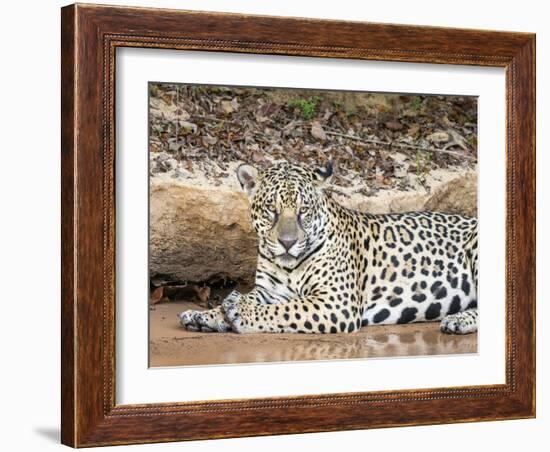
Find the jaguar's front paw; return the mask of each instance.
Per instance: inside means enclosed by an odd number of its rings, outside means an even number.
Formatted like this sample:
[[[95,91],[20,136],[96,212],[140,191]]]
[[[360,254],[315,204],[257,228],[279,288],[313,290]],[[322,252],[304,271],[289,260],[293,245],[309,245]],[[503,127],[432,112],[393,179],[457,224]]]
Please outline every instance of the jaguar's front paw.
[[[234,290],[225,298],[221,305],[223,311],[226,319],[231,322],[240,316],[238,307],[238,303],[241,298],[241,294],[238,291]]]
[[[225,319],[223,314],[219,308],[206,311],[198,311],[190,310],[182,312],[178,315],[181,325],[190,331],[213,332],[225,332],[230,331],[231,328],[229,324]]]
[[[253,332],[250,322],[246,320],[247,314],[246,306],[241,294],[236,291],[232,291],[221,304],[226,320],[231,324],[231,330],[238,333],[242,333]]]
[[[200,326],[198,322],[198,316],[200,315],[200,311],[191,310],[187,310],[180,313],[178,316],[180,320],[180,324],[189,331],[199,331],[201,330]]]

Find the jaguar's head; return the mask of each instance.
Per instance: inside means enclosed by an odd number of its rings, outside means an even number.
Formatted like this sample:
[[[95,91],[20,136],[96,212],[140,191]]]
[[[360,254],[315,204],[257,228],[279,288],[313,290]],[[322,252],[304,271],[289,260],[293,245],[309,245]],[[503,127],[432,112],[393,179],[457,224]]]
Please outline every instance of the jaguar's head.
[[[237,168],[238,179],[244,191],[248,194],[251,206],[252,223],[259,237],[259,252],[279,266],[288,269],[296,267],[303,257],[316,247],[327,221],[327,206],[323,190],[332,174],[332,166],[330,162],[326,167],[314,170],[286,162],[281,162],[261,171],[250,165],[243,164]]]

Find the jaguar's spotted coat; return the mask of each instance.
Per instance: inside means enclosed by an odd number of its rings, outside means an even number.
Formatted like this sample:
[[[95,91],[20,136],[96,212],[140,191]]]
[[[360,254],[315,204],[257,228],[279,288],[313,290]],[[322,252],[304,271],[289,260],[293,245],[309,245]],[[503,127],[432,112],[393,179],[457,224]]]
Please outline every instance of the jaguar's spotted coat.
[[[205,331],[325,333],[352,332],[365,325],[402,324],[412,322],[442,320],[440,326],[443,332],[463,334],[477,331],[477,220],[459,215],[425,212],[377,215],[360,213],[340,206],[323,188],[332,173],[331,167],[315,171],[285,162],[275,165],[260,173],[251,166],[243,165],[237,171],[239,179],[251,202],[252,221],[259,237],[259,253],[255,287],[249,294],[234,291],[224,301],[221,307],[207,311],[186,311],[180,314],[181,324],[189,329]]]

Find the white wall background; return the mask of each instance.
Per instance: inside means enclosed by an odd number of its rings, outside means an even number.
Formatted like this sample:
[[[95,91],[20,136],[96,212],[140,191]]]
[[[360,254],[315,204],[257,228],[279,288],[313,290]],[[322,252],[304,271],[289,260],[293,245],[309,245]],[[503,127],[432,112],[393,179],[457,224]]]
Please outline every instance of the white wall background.
[[[60,275],[59,260],[59,192],[60,188],[59,129],[59,44],[60,8],[65,2],[29,0],[2,4],[0,94],[0,155],[1,169],[0,258],[2,289],[0,404],[1,431],[0,442],[3,450],[59,450],[59,369],[60,365],[59,314]],[[542,125],[550,122],[550,34],[545,3],[536,0],[485,2],[466,0],[455,2],[394,0],[390,2],[360,2],[352,0],[335,0],[262,2],[258,0],[181,0],[116,0],[117,4],[280,15],[537,32],[538,213],[538,418],[529,420],[299,435],[214,441],[121,447],[115,450],[150,450],[167,451],[182,448],[191,451],[272,451],[314,448],[321,451],[335,449],[430,451],[435,450],[462,451],[468,448],[487,448],[501,452],[525,449],[533,451],[547,450],[546,438],[550,423],[548,376],[550,355],[547,350],[550,338],[542,322],[550,313],[545,294],[550,288],[546,274],[550,267],[542,258],[544,252],[550,252],[550,240],[543,235],[550,230],[550,216],[544,202],[550,197],[550,179],[545,172],[550,169],[549,138]]]

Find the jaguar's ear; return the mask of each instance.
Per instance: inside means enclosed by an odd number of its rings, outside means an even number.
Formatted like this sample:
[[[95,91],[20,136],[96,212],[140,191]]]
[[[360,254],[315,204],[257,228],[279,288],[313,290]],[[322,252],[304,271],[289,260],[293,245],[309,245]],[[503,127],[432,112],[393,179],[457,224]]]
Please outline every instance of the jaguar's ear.
[[[323,187],[328,185],[332,177],[333,173],[333,165],[331,160],[326,165],[315,170],[315,182],[318,187]]]
[[[243,190],[247,193],[249,197],[252,197],[257,187],[258,170],[252,166],[247,164],[242,164],[236,169],[237,177]]]

